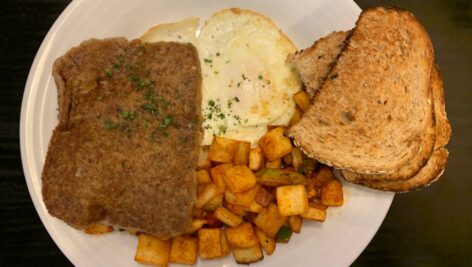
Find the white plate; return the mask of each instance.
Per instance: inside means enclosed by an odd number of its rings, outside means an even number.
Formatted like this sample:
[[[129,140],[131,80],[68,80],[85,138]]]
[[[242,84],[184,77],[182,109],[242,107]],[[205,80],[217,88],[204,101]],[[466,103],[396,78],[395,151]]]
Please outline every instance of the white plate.
[[[214,12],[224,8],[237,7],[252,9],[268,16],[301,48],[309,46],[314,40],[335,30],[346,30],[352,28],[360,12],[359,8],[352,0],[325,0],[321,1],[299,0],[267,1],[260,0],[244,1],[232,1],[188,0],[182,1],[132,0],[76,0],[69,5],[52,27],[41,45],[32,66],[25,89],[21,111],[20,134],[22,161],[28,188],[37,211],[49,234],[72,263],[78,266],[140,266],[133,260],[137,242],[136,238],[124,232],[118,232],[98,237],[87,235],[68,226],[61,221],[49,215],[42,200],[41,189],[41,172],[52,130],[57,122],[57,99],[56,88],[51,75],[51,68],[55,59],[85,39],[124,36],[131,39],[138,37],[149,28],[157,23],[177,21],[188,17],[197,16],[205,20]],[[391,204],[394,194],[377,192],[345,184],[345,205],[340,208],[329,208],[326,223],[305,222],[301,234],[294,234],[289,244],[277,244],[276,253],[253,266],[347,266],[355,260],[375,234],[383,220]],[[215,261],[200,261],[198,266],[236,266],[233,257]]]

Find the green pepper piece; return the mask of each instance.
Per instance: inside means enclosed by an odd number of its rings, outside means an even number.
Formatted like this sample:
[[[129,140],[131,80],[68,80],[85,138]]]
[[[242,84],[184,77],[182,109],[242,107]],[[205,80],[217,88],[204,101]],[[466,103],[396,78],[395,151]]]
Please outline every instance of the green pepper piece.
[[[276,235],[276,242],[281,243],[288,243],[293,232],[292,229],[284,225],[279,229],[279,230]]]
[[[257,183],[267,186],[281,186],[286,185],[303,184],[303,185],[307,184],[307,180],[305,176],[297,172],[293,171],[289,171],[278,169],[269,168],[265,168],[256,173]]]

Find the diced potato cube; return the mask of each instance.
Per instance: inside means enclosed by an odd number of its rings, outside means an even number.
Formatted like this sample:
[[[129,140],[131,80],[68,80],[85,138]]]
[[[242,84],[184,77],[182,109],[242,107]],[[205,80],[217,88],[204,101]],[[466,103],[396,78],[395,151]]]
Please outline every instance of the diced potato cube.
[[[209,202],[205,204],[204,209],[204,210],[209,211],[213,211],[219,207],[222,206],[223,201],[224,197],[224,195],[223,194],[218,192]]]
[[[179,236],[173,238],[171,242],[170,255],[170,263],[177,263],[181,264],[192,265],[196,263],[197,257],[197,239],[193,237],[189,236]]]
[[[281,167],[281,163],[282,163],[281,159],[277,159],[273,161],[267,161],[265,165],[266,168],[273,168],[280,169]]]
[[[255,201],[260,204],[264,207],[267,207],[274,199],[274,195],[268,191],[268,190],[263,187],[261,187],[258,192],[255,198]]]
[[[238,146],[238,141],[231,139],[223,137],[215,136],[209,150],[208,156],[211,161],[223,163],[231,163],[233,160],[234,155]]]
[[[276,196],[278,207],[279,212],[281,216],[289,216],[303,214],[306,210],[308,206],[308,200],[306,194],[306,190],[304,185],[291,185],[287,186],[283,186],[277,187],[276,192]]]
[[[234,193],[228,190],[225,193],[225,200],[230,203],[236,205],[245,206],[249,206],[251,203],[255,198],[261,186],[257,185],[245,191],[238,193]]]
[[[211,178],[209,172],[207,171],[209,170],[203,169],[197,171],[197,184],[206,184],[211,182]]]
[[[290,216],[288,219],[288,224],[292,230],[292,231],[296,233],[300,233],[302,227],[303,221],[303,219],[299,216]]]
[[[217,218],[224,223],[230,226],[235,227],[242,223],[242,218],[223,207],[218,207],[215,211],[214,213]]]
[[[291,154],[288,154],[282,158],[283,164],[284,162],[285,167],[292,165],[293,161],[293,158]]]
[[[255,186],[256,184],[256,178],[252,171],[248,167],[244,165],[240,165],[238,166],[233,166],[228,168],[224,173],[224,177],[226,185],[231,192],[237,193],[245,191]]]
[[[247,222],[245,222],[236,227],[231,227],[226,229],[226,235],[228,242],[231,247],[245,248],[253,246],[258,244],[258,240],[255,234],[253,226]]]
[[[228,202],[224,202],[224,207],[225,207],[233,213],[241,217],[243,217],[246,213],[246,207],[241,206],[232,204]]]
[[[193,218],[198,219],[202,219],[204,215],[205,211],[204,212],[203,208],[195,208],[194,206],[193,213]]]
[[[321,189],[321,200],[322,204],[329,206],[342,206],[343,204],[343,191],[341,182],[335,179],[332,179],[325,183]]]
[[[221,230],[221,239],[222,255],[223,257],[227,256],[231,252],[230,249],[229,245],[227,241],[225,230]]]
[[[226,189],[226,184],[224,178],[224,174],[228,168],[229,168],[233,165],[229,163],[227,164],[221,164],[217,166],[210,169],[210,172],[213,183],[217,186],[218,190],[220,193],[224,193]]]
[[[263,206],[254,200],[253,200],[250,205],[249,205],[247,209],[249,212],[258,213],[262,210]]]
[[[264,156],[267,160],[272,161],[279,159],[291,152],[293,148],[289,138],[284,135],[286,128],[282,127],[279,127],[270,131],[260,138],[258,142],[259,146],[261,149]]]
[[[326,166],[324,166],[320,168],[320,169],[314,176],[315,182],[315,186],[320,188],[321,187],[327,182],[330,180],[335,179],[334,173],[333,173],[332,169]]]
[[[86,228],[84,231],[85,233],[90,234],[96,235],[108,233],[114,231],[114,230],[113,226],[111,226],[101,223],[94,223]]]
[[[300,148],[296,147],[294,147],[291,153],[292,157],[292,164],[294,168],[294,169],[298,171],[303,164],[303,154]]]
[[[248,248],[232,248],[233,255],[235,259],[238,264],[248,264],[256,262],[262,260],[264,257],[261,249],[259,244],[258,244]]]
[[[313,185],[309,184],[305,186],[307,187],[306,188],[307,198],[310,199],[314,197],[318,196],[318,191]]]
[[[197,169],[209,169],[211,166],[211,162],[209,158],[208,159],[209,146],[201,146],[199,152],[199,158],[197,166]]]
[[[309,220],[317,221],[321,221],[321,222],[325,221],[326,217],[326,206],[314,203],[309,203],[308,208],[302,216],[302,218]]]
[[[310,106],[310,97],[306,91],[302,90],[294,95],[294,100],[297,106],[304,112],[306,112]]]
[[[208,223],[208,221],[204,219],[193,219],[189,230],[188,233],[192,233],[201,229],[204,225]]]
[[[199,254],[202,259],[211,259],[218,258],[223,256],[221,240],[221,228],[213,228],[211,229],[205,228],[198,231],[198,244]]]
[[[234,165],[248,165],[249,159],[249,155],[251,147],[251,143],[249,142],[243,141],[239,141],[238,144],[237,148],[234,155],[233,161]]]
[[[263,166],[263,158],[261,149],[258,147],[254,148],[252,148],[250,149],[249,158],[249,168],[254,171],[260,170]]]
[[[262,247],[266,252],[268,255],[272,255],[275,250],[276,246],[276,243],[274,238],[268,236],[261,230],[257,228],[256,227],[255,231],[258,238],[259,242]]]
[[[290,126],[292,126],[296,124],[301,120],[303,113],[301,109],[297,107],[296,108],[289,123]]]
[[[212,183],[208,184],[207,184],[203,190],[200,195],[198,195],[195,205],[196,208],[201,208],[215,197],[218,191],[216,186]]]
[[[255,225],[260,229],[266,233],[270,237],[274,237],[278,231],[281,226],[285,223],[287,217],[282,217],[279,213],[277,205],[271,203],[267,208],[263,208],[257,216],[254,221]]]
[[[167,266],[169,262],[170,246],[170,240],[161,240],[153,236],[147,234],[141,233],[138,239],[138,244],[135,256],[135,260],[139,263],[157,266]]]

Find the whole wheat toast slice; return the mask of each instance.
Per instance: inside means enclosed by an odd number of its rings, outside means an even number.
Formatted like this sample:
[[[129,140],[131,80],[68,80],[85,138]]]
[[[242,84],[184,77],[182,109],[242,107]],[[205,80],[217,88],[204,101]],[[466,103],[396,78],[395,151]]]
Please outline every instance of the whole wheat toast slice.
[[[377,7],[363,11],[356,25],[335,65],[330,71],[327,78],[314,98],[314,104],[305,114],[300,122],[288,130],[289,134],[304,152],[324,163],[340,168],[362,173],[394,173],[418,154],[421,146],[421,136],[428,126],[426,116],[430,109],[428,104],[429,84],[433,60],[433,49],[428,34],[411,13],[395,8]]]
[[[444,171],[448,156],[448,152],[444,146],[448,143],[451,133],[451,127],[449,123],[445,112],[444,91],[441,78],[439,71],[436,67],[432,77],[432,92],[434,101],[436,138],[435,137],[434,151],[424,167],[419,170],[414,176],[407,180],[403,181],[382,180],[376,181],[361,179],[356,179],[350,182],[352,182],[363,185],[378,190],[400,192],[408,192],[428,185],[438,180]],[[344,177],[345,172],[341,173]]]
[[[350,31],[341,31],[339,32],[333,32],[325,37],[319,39],[310,47],[288,56],[287,63],[294,65],[298,72],[310,96],[313,97],[316,92],[320,87],[332,66],[334,65],[343,48]]]

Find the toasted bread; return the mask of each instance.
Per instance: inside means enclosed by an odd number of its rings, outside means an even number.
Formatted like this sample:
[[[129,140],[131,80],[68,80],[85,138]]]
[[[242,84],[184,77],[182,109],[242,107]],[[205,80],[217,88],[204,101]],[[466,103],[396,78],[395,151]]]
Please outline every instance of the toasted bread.
[[[361,173],[392,173],[398,170],[420,152],[422,135],[428,126],[427,114],[432,108],[428,105],[429,85],[433,60],[433,50],[429,35],[411,13],[395,8],[377,7],[363,11],[335,65],[330,71],[321,88],[314,97],[314,103],[305,114],[299,123],[291,127],[288,132],[298,146],[307,154],[331,166]]]
[[[335,63],[340,53],[344,46],[346,39],[350,32],[339,31],[341,32],[334,32],[325,37],[318,40],[310,47],[288,56],[287,63],[293,64],[296,68],[310,96],[313,97],[316,92],[320,87],[331,68]]]

